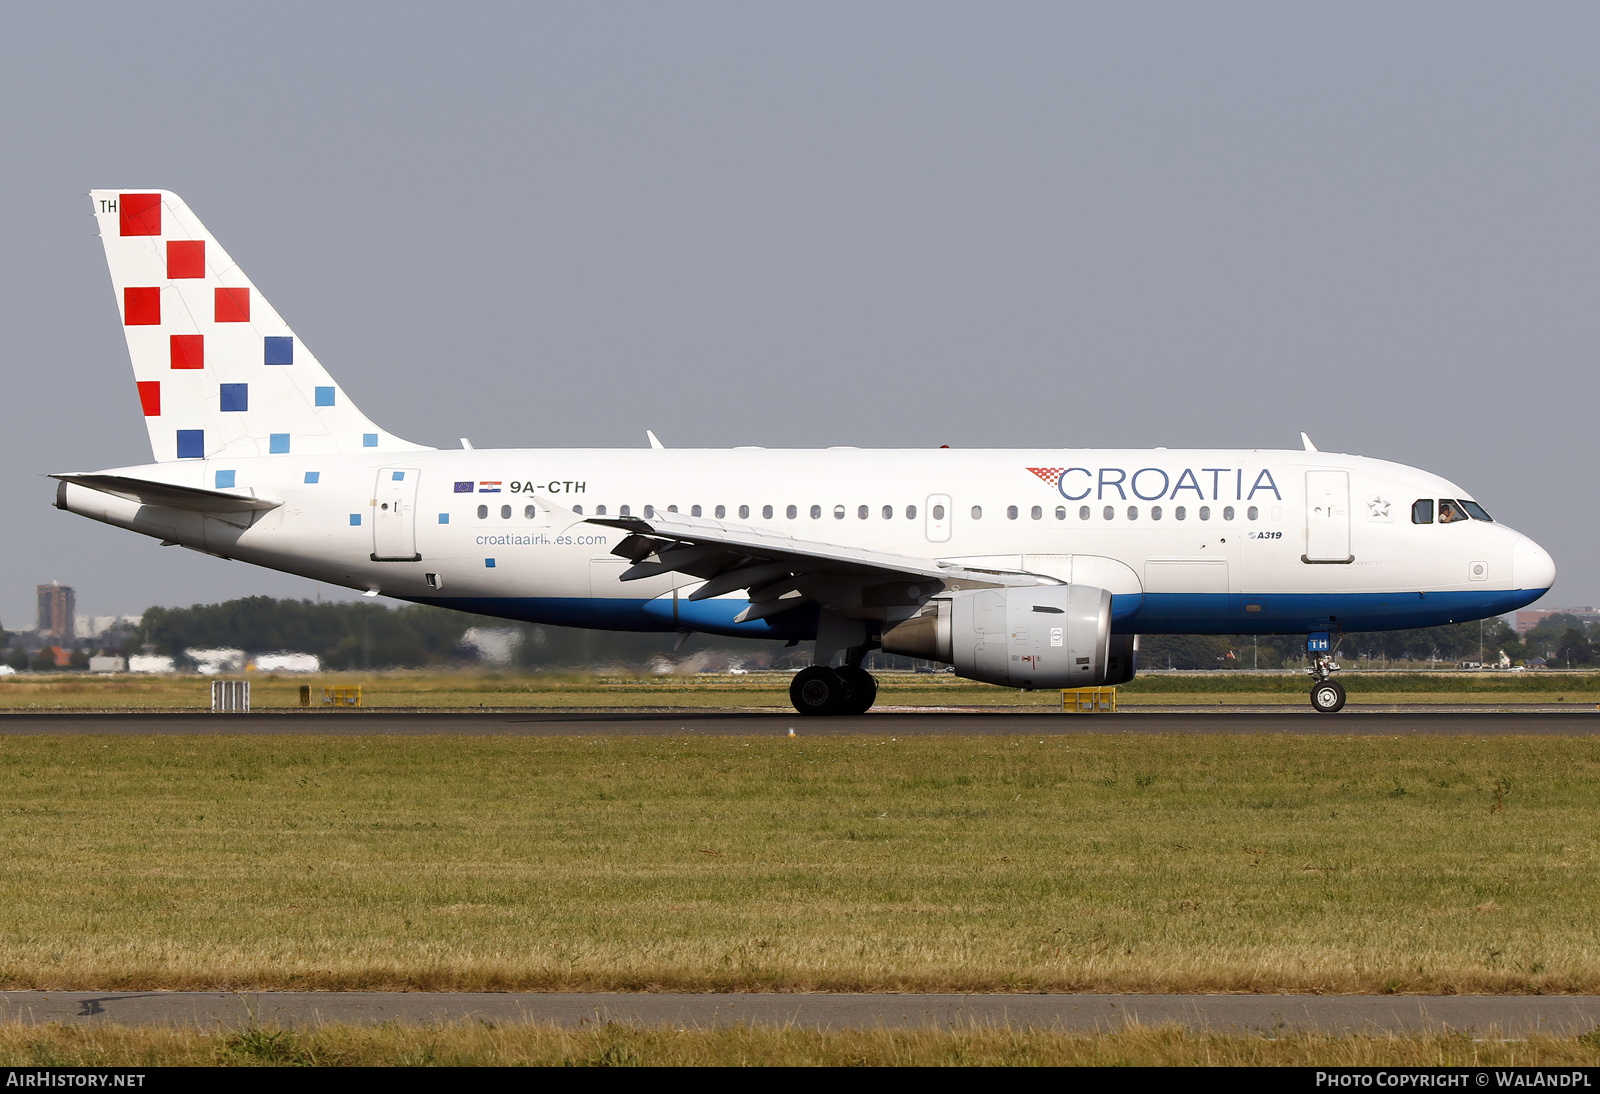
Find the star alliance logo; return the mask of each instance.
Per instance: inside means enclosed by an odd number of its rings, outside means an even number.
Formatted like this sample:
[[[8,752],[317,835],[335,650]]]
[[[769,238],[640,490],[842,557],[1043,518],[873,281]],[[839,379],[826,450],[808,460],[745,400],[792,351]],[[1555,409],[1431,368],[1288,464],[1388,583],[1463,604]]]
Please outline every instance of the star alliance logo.
[[[1367,495],[1366,504],[1369,521],[1388,522],[1392,521],[1392,504],[1389,498],[1379,495]]]

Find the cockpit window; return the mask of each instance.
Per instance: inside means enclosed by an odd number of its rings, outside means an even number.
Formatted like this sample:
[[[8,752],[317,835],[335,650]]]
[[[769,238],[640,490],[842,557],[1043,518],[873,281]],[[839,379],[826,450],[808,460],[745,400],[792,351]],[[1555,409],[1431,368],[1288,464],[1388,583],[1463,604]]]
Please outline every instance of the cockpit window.
[[[1474,519],[1492,523],[1493,519],[1480,504],[1470,500],[1460,498],[1459,503],[1468,513]]]
[[[1466,512],[1457,501],[1450,499],[1439,499],[1438,519],[1441,524],[1462,521],[1469,519]]]
[[[1434,504],[1432,499],[1419,499],[1412,505],[1412,523],[1417,524],[1432,524],[1434,519],[1433,509]]]

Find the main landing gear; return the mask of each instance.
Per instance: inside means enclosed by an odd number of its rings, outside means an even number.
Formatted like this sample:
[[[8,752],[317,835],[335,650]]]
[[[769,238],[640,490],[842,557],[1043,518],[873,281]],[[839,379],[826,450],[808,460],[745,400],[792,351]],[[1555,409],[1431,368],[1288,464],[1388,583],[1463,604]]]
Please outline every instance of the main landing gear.
[[[1316,680],[1310,692],[1311,704],[1320,713],[1334,713],[1342,709],[1346,701],[1346,692],[1341,684],[1331,679],[1331,673],[1339,668],[1333,658],[1331,637],[1328,632],[1315,632],[1308,636],[1307,647],[1310,675]]]
[[[791,701],[797,711],[804,715],[864,714],[875,702],[877,688],[875,677],[859,667],[847,665],[836,669],[820,666],[812,666],[797,673],[790,687]]]

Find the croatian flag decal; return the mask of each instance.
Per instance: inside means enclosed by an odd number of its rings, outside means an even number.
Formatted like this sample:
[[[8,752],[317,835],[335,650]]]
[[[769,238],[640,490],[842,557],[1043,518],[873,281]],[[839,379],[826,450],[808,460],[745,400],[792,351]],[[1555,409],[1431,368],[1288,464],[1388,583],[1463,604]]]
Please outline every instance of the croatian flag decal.
[[[474,485],[472,481],[456,481],[454,484],[454,493],[472,493],[474,489]]]
[[[501,492],[502,481],[496,480],[494,481],[479,481],[478,486],[478,492],[483,493],[490,493]]]

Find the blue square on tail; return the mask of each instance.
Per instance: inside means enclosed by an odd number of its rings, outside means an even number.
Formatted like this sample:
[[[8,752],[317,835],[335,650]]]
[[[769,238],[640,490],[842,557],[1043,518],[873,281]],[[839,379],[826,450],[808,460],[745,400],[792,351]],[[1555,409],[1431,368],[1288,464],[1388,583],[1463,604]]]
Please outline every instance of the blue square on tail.
[[[264,340],[264,364],[269,366],[276,365],[292,365],[294,353],[294,340],[292,336],[266,336]]]
[[[305,484],[315,484],[319,482],[320,476],[320,472],[316,471],[306,471],[304,477]]]
[[[290,434],[284,433],[269,434],[269,453],[274,454],[286,454],[290,452]]]
[[[220,411],[225,412],[244,412],[248,410],[248,383],[225,383],[220,385]]]
[[[368,434],[363,434],[363,447],[373,448],[377,447],[378,441],[378,435],[373,432]]]
[[[215,473],[215,487],[218,489],[230,489],[235,487],[236,481],[236,471],[232,470],[220,470]]]
[[[442,525],[446,525],[450,523],[449,514],[447,513],[439,513],[438,523]]]
[[[177,458],[204,458],[204,430],[176,430]]]
[[[318,386],[314,388],[315,398],[315,405],[319,407],[330,407],[335,405],[335,388],[330,386]]]
[[[353,513],[349,515],[349,522],[351,526],[359,526],[361,523],[361,514],[357,513]]]

